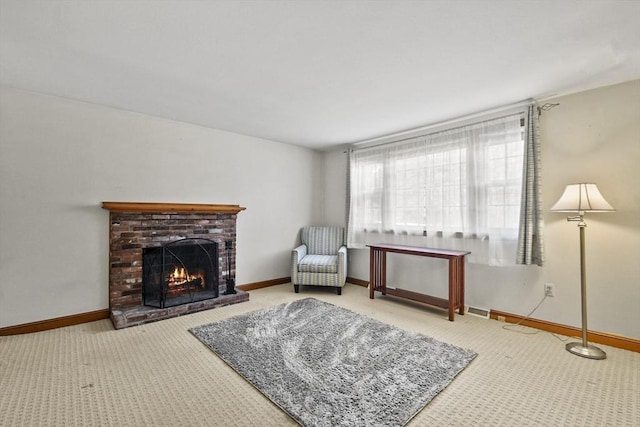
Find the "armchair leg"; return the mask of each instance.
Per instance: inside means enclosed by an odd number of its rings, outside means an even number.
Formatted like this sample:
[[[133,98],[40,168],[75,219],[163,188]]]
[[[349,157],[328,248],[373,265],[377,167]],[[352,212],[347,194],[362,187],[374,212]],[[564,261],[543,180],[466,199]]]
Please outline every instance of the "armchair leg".
[[[336,287],[337,295],[341,295],[342,291],[342,287]]]
[[[299,286],[298,284],[294,284],[294,289],[295,293],[299,293]]]

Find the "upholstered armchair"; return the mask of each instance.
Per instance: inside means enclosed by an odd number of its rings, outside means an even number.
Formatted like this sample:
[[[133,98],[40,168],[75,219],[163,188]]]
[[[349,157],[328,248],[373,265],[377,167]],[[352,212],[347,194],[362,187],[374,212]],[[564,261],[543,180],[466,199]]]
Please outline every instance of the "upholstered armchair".
[[[339,227],[325,227],[313,226],[302,228],[300,232],[301,244],[292,251],[291,279],[296,293],[298,293],[301,285],[325,286],[334,287],[339,296],[346,281],[347,269],[347,249],[345,243],[344,229]]]

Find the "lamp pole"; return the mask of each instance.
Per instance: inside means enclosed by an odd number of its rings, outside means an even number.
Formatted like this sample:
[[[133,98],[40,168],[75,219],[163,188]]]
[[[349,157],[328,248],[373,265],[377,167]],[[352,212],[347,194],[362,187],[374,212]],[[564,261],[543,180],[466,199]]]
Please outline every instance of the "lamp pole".
[[[600,360],[606,358],[606,353],[598,347],[588,344],[587,311],[586,265],[585,246],[585,231],[586,225],[582,211],[579,216],[567,218],[567,221],[577,221],[580,235],[580,265],[581,287],[581,305],[582,327],[582,343],[574,342],[565,345],[566,350],[574,354],[587,358]]]

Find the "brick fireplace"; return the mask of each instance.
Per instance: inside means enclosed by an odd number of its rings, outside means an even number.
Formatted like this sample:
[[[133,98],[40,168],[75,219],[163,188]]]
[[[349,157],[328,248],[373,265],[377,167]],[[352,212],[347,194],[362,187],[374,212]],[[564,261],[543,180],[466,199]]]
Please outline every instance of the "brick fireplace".
[[[227,279],[235,279],[236,239],[236,228],[237,214],[246,208],[235,205],[223,205],[156,203],[104,202],[101,207],[110,211],[109,248],[109,303],[111,319],[116,329],[132,326],[226,305],[247,301],[250,294],[234,288],[234,293],[227,292]],[[180,242],[186,239],[206,239],[217,244],[218,290],[217,297],[161,308],[145,306],[143,302],[143,252],[152,248],[158,248]]]

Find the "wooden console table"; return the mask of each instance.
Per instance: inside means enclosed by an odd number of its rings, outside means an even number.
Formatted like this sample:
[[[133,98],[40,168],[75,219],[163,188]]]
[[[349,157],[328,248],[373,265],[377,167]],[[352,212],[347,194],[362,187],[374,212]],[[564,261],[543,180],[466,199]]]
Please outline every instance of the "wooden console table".
[[[374,300],[374,292],[378,291],[385,295],[390,295],[405,298],[448,309],[449,320],[454,322],[454,313],[457,308],[460,315],[464,315],[465,256],[471,252],[400,245],[386,244],[373,244],[366,246],[370,247],[370,298]],[[403,254],[447,259],[449,263],[449,291],[448,300],[415,292],[396,288],[386,288],[386,254],[389,252]]]

